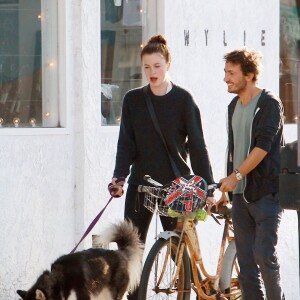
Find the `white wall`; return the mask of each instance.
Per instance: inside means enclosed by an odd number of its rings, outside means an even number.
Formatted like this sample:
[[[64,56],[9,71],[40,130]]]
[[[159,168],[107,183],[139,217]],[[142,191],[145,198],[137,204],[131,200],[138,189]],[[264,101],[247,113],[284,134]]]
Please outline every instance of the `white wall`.
[[[108,200],[107,184],[111,178],[114,165],[118,127],[100,127],[100,37],[99,0],[73,0],[66,2],[66,27],[65,31],[66,59],[61,62],[64,66],[66,74],[66,94],[69,116],[67,134],[16,135],[0,136],[0,199],[1,203],[0,218],[0,300],[17,299],[15,289],[20,288],[28,289],[42,270],[50,267],[51,262],[63,253],[68,253],[93,219]],[[158,0],[165,14],[165,26],[164,31],[170,44],[173,60],[171,73],[174,81],[191,90],[197,100],[201,110],[204,130],[216,180],[220,179],[224,173],[226,140],[225,117],[226,107],[232,97],[226,91],[226,87],[223,81],[223,54],[243,44],[243,30],[247,30],[247,45],[263,50],[264,58],[264,71],[261,82],[262,86],[278,91],[278,52],[279,2],[271,0],[259,1],[222,1]],[[296,213],[287,211],[282,224],[279,254],[281,261],[284,287],[288,299],[298,299],[298,277],[297,228]],[[198,225],[201,241],[207,241],[202,253],[211,271],[215,270],[215,251],[221,237],[220,227],[210,219]],[[91,247],[91,234],[96,233],[109,223],[123,218],[124,197],[113,200],[93,231],[86,239],[79,249]],[[266,47],[260,46],[260,34],[262,29],[266,31]],[[190,46],[184,46],[184,30],[189,30],[190,38]],[[153,229],[148,236],[147,251],[153,242]],[[295,138],[295,131],[293,127],[288,130],[291,141]],[[223,46],[223,30],[226,30],[227,47]],[[208,47],[205,43],[204,29],[208,29]]]
[[[73,198],[73,176],[71,171],[73,162],[73,152],[70,138],[62,136],[2,136],[0,140],[0,163],[1,167],[0,176],[1,187],[0,192],[1,205],[0,216],[0,242],[1,246],[0,255],[0,299],[16,299],[15,289],[32,284],[32,280],[41,270],[49,265],[49,260],[53,259],[71,247],[74,239]]]
[[[70,125],[68,130],[62,129],[3,129],[0,133],[0,199],[1,203],[0,216],[0,242],[1,246],[0,253],[0,300],[18,299],[16,290],[29,288],[42,270],[50,267],[50,263],[60,255],[71,250],[75,240],[74,231],[74,155],[73,136]],[[66,57],[63,64],[65,69],[68,60]],[[65,89],[64,96],[69,95]]]
[[[206,141],[213,167],[215,180],[223,179],[225,172],[225,155],[227,142],[226,125],[226,112],[227,106],[234,95],[227,93],[227,87],[223,80],[224,76],[224,63],[223,58],[224,54],[237,48],[244,47],[244,30],[246,34],[245,46],[260,50],[263,55],[263,71],[260,82],[260,86],[274,91],[279,94],[279,1],[269,0],[262,1],[258,0],[248,1],[229,0],[205,1],[175,0],[165,0],[165,28],[162,29],[165,33],[170,45],[173,60],[171,70],[173,80],[179,84],[190,89],[194,95],[200,108]],[[283,285],[287,299],[299,299],[299,293],[298,242],[297,215],[295,211],[285,211],[280,231],[279,254],[281,265]],[[209,220],[203,224],[198,225],[198,230],[206,244],[205,252],[208,256],[212,266],[216,264],[215,258],[217,254],[215,250],[218,246],[220,241],[220,229],[213,221]],[[297,138],[295,125],[285,127],[287,141],[293,141]],[[189,45],[185,46],[184,31],[189,31]],[[264,47],[262,43],[262,30],[264,30]],[[224,45],[224,30],[226,45]]]

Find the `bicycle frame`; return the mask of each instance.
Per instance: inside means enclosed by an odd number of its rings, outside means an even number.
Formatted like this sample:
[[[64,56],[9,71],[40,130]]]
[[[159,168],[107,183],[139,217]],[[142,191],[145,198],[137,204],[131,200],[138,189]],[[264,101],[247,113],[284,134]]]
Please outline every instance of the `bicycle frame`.
[[[151,249],[150,254],[147,258],[144,270],[142,274],[141,283],[143,282],[143,289],[141,293],[141,299],[147,299],[145,297],[148,290],[148,283],[153,265],[154,267],[154,282],[149,290],[157,294],[164,294],[169,295],[174,294],[178,295],[178,299],[189,299],[192,290],[197,294],[199,300],[219,300],[232,298],[237,299],[241,298],[241,293],[237,278],[232,276],[232,272],[235,267],[237,275],[239,271],[236,261],[236,253],[233,228],[230,217],[230,208],[227,206],[220,206],[218,212],[212,210],[212,212],[219,215],[219,217],[212,216],[216,222],[220,224],[217,218],[224,219],[223,233],[218,258],[216,273],[212,275],[207,272],[203,262],[200,244],[196,227],[198,220],[196,216],[191,214],[177,216],[177,225],[175,231],[165,231],[157,235],[157,224],[159,215],[169,217],[169,208],[165,204],[163,200],[165,196],[165,188],[161,188],[160,184],[155,183],[155,187],[144,186],[140,185],[137,191],[145,193],[144,206],[153,213],[156,214],[156,236],[157,240]],[[218,184],[212,184],[208,189],[218,188]],[[162,247],[166,247],[162,255],[159,254]],[[148,176],[145,180],[149,182]],[[167,274],[167,281],[164,280]],[[187,272],[187,277],[183,274]],[[157,267],[159,264],[159,273]],[[167,262],[171,263],[169,266]]]
[[[197,293],[199,299],[205,299],[209,300],[218,299],[215,297],[232,297],[236,293],[222,293],[219,289],[219,283],[223,260],[226,247],[226,244],[234,240],[233,232],[233,228],[229,217],[224,217],[225,222],[223,232],[219,254],[216,274],[214,275],[209,274],[206,270],[203,261],[195,221],[191,219],[179,218],[177,222],[177,226],[175,232],[163,232],[157,237],[167,239],[173,236],[179,237],[180,241],[175,260],[177,267],[176,274],[173,274],[175,279],[181,266],[182,253],[185,245],[187,246],[191,261],[191,269],[194,281],[191,288]],[[201,273],[199,276],[198,266],[199,266]],[[203,280],[200,276],[203,275]]]

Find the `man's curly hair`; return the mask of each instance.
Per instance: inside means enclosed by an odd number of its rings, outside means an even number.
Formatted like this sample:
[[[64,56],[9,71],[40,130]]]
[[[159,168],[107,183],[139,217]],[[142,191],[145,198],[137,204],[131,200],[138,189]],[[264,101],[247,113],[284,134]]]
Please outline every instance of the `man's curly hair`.
[[[233,64],[239,64],[244,75],[246,75],[250,73],[254,74],[253,79],[254,82],[258,82],[259,76],[262,70],[262,66],[261,62],[262,56],[260,52],[258,51],[244,48],[242,49],[237,49],[231,52],[224,55],[224,59],[226,63],[229,62]]]

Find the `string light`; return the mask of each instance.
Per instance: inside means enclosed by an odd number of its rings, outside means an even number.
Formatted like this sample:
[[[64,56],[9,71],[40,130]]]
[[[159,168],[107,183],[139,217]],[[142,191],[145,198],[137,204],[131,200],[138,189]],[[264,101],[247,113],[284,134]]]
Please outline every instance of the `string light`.
[[[45,112],[45,116],[48,117],[50,116],[50,112]]]
[[[2,118],[0,118],[0,126],[1,128],[4,123],[4,119]]]
[[[42,19],[42,17],[40,13],[37,17],[38,19]]]
[[[145,46],[142,44],[140,44],[140,48],[143,48]]]
[[[13,122],[15,127],[19,127],[20,122],[20,118],[17,117],[13,119]]]
[[[55,63],[52,62],[48,63],[48,65],[49,67],[53,67],[55,65],[53,64]]]
[[[35,118],[31,118],[30,117],[29,122],[32,127],[35,127],[36,125],[36,119]]]

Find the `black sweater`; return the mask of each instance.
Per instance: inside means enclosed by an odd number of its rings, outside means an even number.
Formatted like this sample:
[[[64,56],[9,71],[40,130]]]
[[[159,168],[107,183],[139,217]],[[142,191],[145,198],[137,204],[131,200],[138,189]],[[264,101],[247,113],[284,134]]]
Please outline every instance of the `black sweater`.
[[[129,170],[131,174],[128,182],[132,184],[145,184],[142,179],[145,174],[149,175],[155,180],[164,184],[169,182],[175,178],[168,156],[167,152],[161,139],[155,129],[147,107],[142,87],[128,91],[124,98],[116,159],[116,164],[114,172],[114,177],[127,177]],[[210,162],[203,135],[200,113],[199,109],[190,93],[182,88],[174,84],[170,92],[163,96],[157,96],[153,94],[148,86],[149,95],[153,103],[154,109],[163,135],[166,141],[169,151],[182,175],[190,174],[190,170],[186,162],[187,158],[186,141],[187,141],[192,169],[194,174],[202,176],[209,183],[213,182],[213,177]]]

